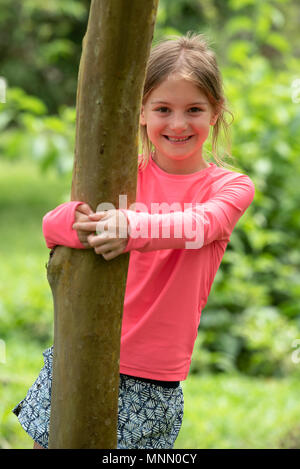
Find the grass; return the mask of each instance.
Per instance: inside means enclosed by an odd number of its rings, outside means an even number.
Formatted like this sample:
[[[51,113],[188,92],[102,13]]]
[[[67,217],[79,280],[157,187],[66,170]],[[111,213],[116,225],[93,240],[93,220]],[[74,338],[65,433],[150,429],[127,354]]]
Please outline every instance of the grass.
[[[59,204],[69,199],[70,180],[66,178],[60,179],[53,173],[42,175],[33,164],[23,161],[16,164],[0,161],[0,213],[1,217],[0,232],[0,338],[5,349],[0,356],[0,448],[32,448],[32,440],[23,430],[11,410],[25,395],[29,386],[34,382],[43,364],[42,351],[52,344],[52,297],[46,276],[45,266],[49,253],[44,241],[41,228],[44,214]],[[182,383],[185,402],[183,424],[174,448],[271,448],[300,446],[300,431],[298,424],[300,416],[298,379],[294,377],[279,379],[259,379],[236,375],[219,374],[215,375],[191,375]]]
[[[290,428],[296,429],[299,423],[300,410],[299,405],[299,380],[295,378],[276,379],[264,378],[253,378],[237,375],[219,375],[190,376],[183,384],[185,407],[182,429],[176,442],[176,448],[237,449],[254,448],[272,448],[289,447],[293,443],[286,437]],[[300,448],[300,428],[295,435]]]
[[[71,181],[67,178],[58,179],[54,172],[43,175],[37,170],[36,166],[25,161],[14,164],[1,160],[0,165],[0,211],[1,217],[0,234],[1,238],[0,253],[0,338],[5,347],[5,357],[0,358],[0,448],[32,448],[32,440],[23,430],[11,410],[24,396],[28,388],[34,381],[43,363],[42,351],[52,342],[52,298],[46,275],[45,263],[48,261],[49,251],[45,244],[42,232],[42,219],[46,212],[63,202],[69,200],[68,191]]]

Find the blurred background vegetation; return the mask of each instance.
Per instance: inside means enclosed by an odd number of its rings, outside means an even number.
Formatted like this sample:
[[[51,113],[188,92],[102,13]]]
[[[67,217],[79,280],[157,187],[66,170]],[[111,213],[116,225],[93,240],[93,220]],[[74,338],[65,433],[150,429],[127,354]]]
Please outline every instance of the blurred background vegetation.
[[[184,383],[185,407],[183,426],[175,445],[176,448],[300,448],[300,407],[298,403],[300,368],[300,259],[299,245],[300,225],[300,64],[300,6],[298,0],[160,0],[154,41],[169,34],[183,34],[189,30],[205,33],[218,57],[229,107],[234,115],[232,130],[232,153],[236,167],[251,177],[256,187],[255,200],[235,228],[214,282],[207,305],[203,311],[189,377]],[[83,36],[86,30],[90,0],[0,1],[0,74],[7,82],[6,102],[0,105],[0,361],[0,448],[31,448],[32,442],[10,410],[24,397],[43,365],[42,352],[53,342],[53,313],[52,298],[45,267],[49,253],[42,235],[42,216],[60,203],[70,200],[75,131],[77,78]]]

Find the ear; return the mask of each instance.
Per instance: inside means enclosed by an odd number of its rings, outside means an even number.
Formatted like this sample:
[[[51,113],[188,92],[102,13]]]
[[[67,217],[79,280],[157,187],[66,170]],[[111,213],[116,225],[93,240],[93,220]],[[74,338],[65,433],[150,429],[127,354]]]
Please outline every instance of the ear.
[[[140,115],[140,125],[144,126],[145,124],[146,126],[146,122],[144,112],[144,105],[142,105]]]
[[[222,97],[214,108],[212,117],[211,118],[210,125],[215,125],[222,111],[222,107],[224,103],[224,99]]]
[[[210,125],[215,125],[217,121],[220,114],[220,112],[217,112],[213,114],[210,121]]]
[[[218,118],[218,114],[215,115],[211,118],[210,125],[212,125],[212,126],[216,124]]]

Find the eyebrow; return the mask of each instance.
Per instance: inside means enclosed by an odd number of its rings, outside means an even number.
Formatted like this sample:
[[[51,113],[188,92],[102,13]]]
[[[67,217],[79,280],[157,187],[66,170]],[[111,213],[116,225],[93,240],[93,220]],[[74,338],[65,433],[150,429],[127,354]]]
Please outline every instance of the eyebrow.
[[[170,104],[169,102],[157,100],[158,101],[152,101],[151,104],[156,104],[160,103],[161,104]],[[202,102],[197,102],[187,104],[189,105],[194,105],[199,104],[197,105],[202,104],[206,104],[208,103],[204,101]]]

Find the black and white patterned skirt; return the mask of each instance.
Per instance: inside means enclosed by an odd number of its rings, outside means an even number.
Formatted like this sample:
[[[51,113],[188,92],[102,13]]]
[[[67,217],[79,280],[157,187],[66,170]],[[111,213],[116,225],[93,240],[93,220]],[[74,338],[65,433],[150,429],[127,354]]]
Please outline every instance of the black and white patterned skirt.
[[[183,391],[180,382],[177,387],[166,387],[141,380],[141,379],[120,374],[118,405],[117,449],[124,449],[172,449],[182,424],[184,405]],[[18,418],[19,422],[32,439],[44,448],[48,448],[51,400],[53,346],[43,351],[44,365],[33,385],[29,389],[26,396],[12,411]]]

